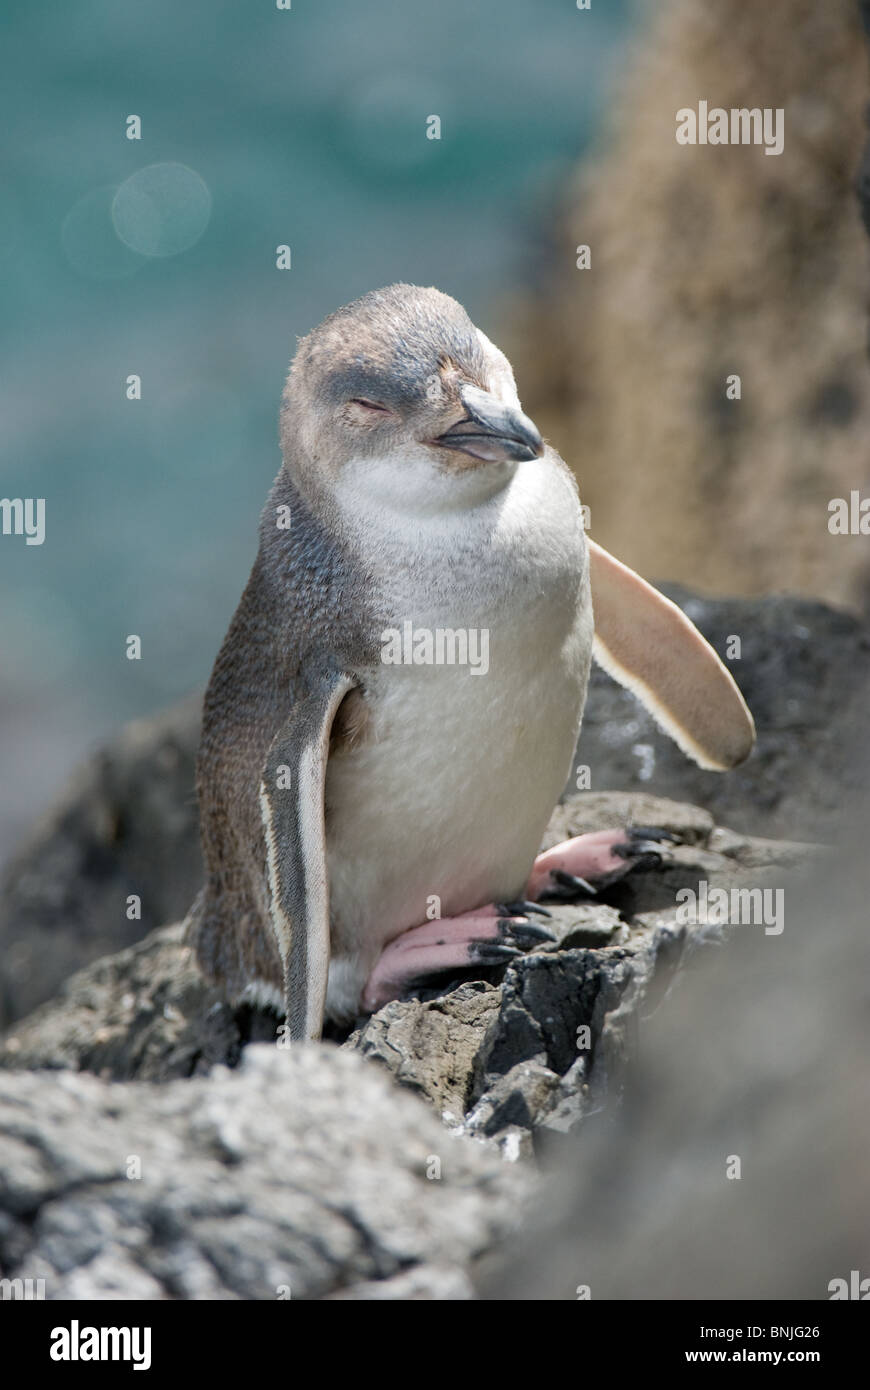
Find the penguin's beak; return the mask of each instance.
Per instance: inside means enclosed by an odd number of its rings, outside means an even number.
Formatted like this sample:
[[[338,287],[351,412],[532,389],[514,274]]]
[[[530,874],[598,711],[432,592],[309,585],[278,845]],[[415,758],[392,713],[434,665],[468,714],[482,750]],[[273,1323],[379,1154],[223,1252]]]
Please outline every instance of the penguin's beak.
[[[461,451],[484,462],[525,461],[541,456],[543,452],[543,440],[534,423],[518,408],[507,405],[488,392],[471,385],[464,385],[459,393],[467,415],[433,441],[438,446]]]

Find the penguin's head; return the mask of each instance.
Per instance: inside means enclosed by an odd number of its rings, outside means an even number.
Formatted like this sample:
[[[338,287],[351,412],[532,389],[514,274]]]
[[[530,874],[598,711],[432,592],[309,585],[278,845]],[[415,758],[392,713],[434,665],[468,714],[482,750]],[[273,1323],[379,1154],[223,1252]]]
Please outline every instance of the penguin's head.
[[[300,343],[289,374],[282,405],[281,438],[286,467],[292,474],[314,476],[323,485],[378,500],[435,506],[466,501],[503,487],[520,463],[539,458],[545,449],[537,428],[521,409],[509,361],[472,322],[459,302],[435,289],[399,284],[372,292],[332,314]]]

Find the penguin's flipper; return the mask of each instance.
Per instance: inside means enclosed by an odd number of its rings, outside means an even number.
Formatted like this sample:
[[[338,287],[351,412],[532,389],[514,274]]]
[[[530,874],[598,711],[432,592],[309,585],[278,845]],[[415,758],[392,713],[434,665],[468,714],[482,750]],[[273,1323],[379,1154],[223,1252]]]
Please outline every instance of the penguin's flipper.
[[[595,627],[594,655],[599,664],[619,683],[634,693],[684,753],[705,769],[723,771],[740,763],[749,755],[755,740],[754,721],[735,682],[713,649],[678,606],[589,539],[591,593]]]
[[[269,748],[260,786],[260,808],[266,844],[271,918],[284,967],[286,1020],[290,1041],[319,1040],[323,1021],[330,956],[329,910],[325,842],[324,784],[331,729],[338,707],[355,682],[343,672],[327,677],[317,689],[298,701]]]

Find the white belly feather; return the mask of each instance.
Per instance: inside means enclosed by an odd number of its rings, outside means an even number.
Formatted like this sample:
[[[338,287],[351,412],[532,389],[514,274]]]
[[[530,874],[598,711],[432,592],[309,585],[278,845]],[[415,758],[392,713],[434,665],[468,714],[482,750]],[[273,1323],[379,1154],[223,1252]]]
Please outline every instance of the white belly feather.
[[[545,826],[569,776],[585,695],[592,639],[585,545],[577,493],[552,455],[522,465],[491,507],[479,508],[472,523],[473,549],[466,547],[464,564],[446,552],[449,533],[416,530],[413,561],[399,578],[385,568],[397,627],[487,629],[489,636],[489,670],[475,675],[469,665],[380,665],[365,682],[369,720],[363,744],[330,757],[326,772],[327,848],[332,946],[328,1008],[332,1014],[354,1009],[361,987],[385,943],[430,915],[451,916],[486,903],[521,895]]]

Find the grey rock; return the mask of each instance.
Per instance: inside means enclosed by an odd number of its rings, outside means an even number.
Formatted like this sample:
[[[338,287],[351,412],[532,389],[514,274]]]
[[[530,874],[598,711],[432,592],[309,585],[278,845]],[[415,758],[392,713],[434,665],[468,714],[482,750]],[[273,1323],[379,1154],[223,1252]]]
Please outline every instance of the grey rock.
[[[265,1299],[321,1297],[345,1289],[348,1297],[370,1297],[377,1282],[379,1297],[468,1297],[467,1265],[513,1228],[529,1185],[520,1170],[478,1144],[450,1135],[428,1109],[354,1054],[326,1046],[288,1050],[262,1045],[249,1047],[238,1070],[218,1067],[209,1075],[159,1086],[116,1084],[74,1073],[0,1073],[0,1267],[7,1278],[44,1278],[47,1299]]]
[[[674,896],[705,881],[709,889],[781,882],[784,871],[816,852],[809,846],[753,839],[715,826],[709,814],[695,807],[635,793],[577,795],[557,809],[545,842],[602,825],[655,824],[687,840],[668,851],[659,870],[633,875],[611,891],[619,906],[597,902],[553,907],[550,922],[555,937],[505,966],[481,971],[483,977],[388,1004],[345,1039],[344,1050],[359,1052],[425,1101],[454,1129],[495,1143],[511,1158],[530,1154],[523,1135],[571,1132],[587,1116],[618,1096],[636,1041],[640,1017],[658,1007],[676,973],[695,952],[720,944],[726,932],[715,922],[678,922]],[[250,1040],[275,1040],[278,1018],[272,1013],[230,1008],[200,974],[179,924],[153,932],[145,941],[87,967],[65,984],[58,997],[15,1025],[0,1042],[0,1068],[66,1068],[91,1071],[107,1079],[164,1081],[201,1074],[218,1061],[234,1066]]]
[[[495,986],[482,981],[465,983],[448,993],[425,1000],[413,999],[389,1002],[350,1037],[346,1045],[385,1067],[401,1084],[425,1097],[439,1112],[453,1121],[464,1115],[480,1082],[480,1056],[483,1043],[499,1022],[500,992]]]
[[[180,922],[82,970],[50,1001],[10,1028],[0,1046],[0,1261],[6,1277],[45,1278],[47,1298],[231,1299],[292,1297],[382,1300],[469,1299],[480,1258],[485,1269],[522,1214],[536,1165],[612,1112],[638,1065],[638,1037],[698,959],[716,956],[730,931],[714,922],[678,920],[673,894],[682,886],[776,883],[815,852],[812,847],[757,839],[718,827],[696,807],[634,793],[576,797],[558,809],[549,836],[633,821],[660,825],[684,836],[655,871],[634,875],[611,891],[618,901],[552,907],[554,939],[482,977],[389,1003],[343,1042],[287,1051],[275,1046],[276,1015],[229,1007],[200,975]],[[139,1157],[142,1179],[127,1176],[129,1162]]]
[[[358,1283],[349,1288],[327,1296],[328,1300],[383,1301],[465,1301],[476,1297],[472,1282],[465,1271],[455,1266],[442,1266],[429,1264],[417,1266],[390,1279]]]
[[[467,1132],[495,1136],[510,1130],[529,1130],[543,1118],[551,1107],[559,1090],[560,1076],[536,1060],[516,1063],[507,1073],[497,1079],[467,1117],[466,1126]]]
[[[236,1064],[242,1044],[253,1034],[245,1025],[252,1011],[233,1011],[200,974],[191,949],[185,945],[183,922],[151,933],[143,942],[88,966],[63,985],[58,996],[15,1025],[0,1043],[0,1067],[86,1070],[114,1080],[164,1081],[205,1072],[216,1062]],[[263,1014],[258,1038],[274,1037],[276,1021]]]
[[[655,977],[633,1018],[640,1037],[627,1073],[622,1105],[600,1111],[577,1128],[569,1100],[547,1114],[551,1175],[521,1238],[508,1243],[478,1283],[482,1298],[574,1300],[578,1285],[588,1285],[592,1299],[739,1300],[826,1300],[832,1280],[867,1275],[868,1148],[870,1141],[867,1062],[870,956],[867,916],[870,870],[861,844],[845,839],[845,851],[829,856],[822,874],[790,867],[782,878],[787,913],[784,933],[771,937],[745,926],[732,931],[724,948],[695,950],[670,980],[664,1005],[656,1006]],[[627,1027],[630,997],[617,1009]],[[612,1036],[617,1018],[609,1017],[602,1037]]]
[[[200,699],[189,699],[153,719],[133,722],[80,769],[51,812],[36,826],[4,872],[0,898],[0,1026],[25,1014],[55,992],[63,980],[87,962],[139,940],[152,929],[183,916],[202,883],[194,779],[195,754],[199,736]],[[127,919],[127,898],[133,894],[141,899],[141,919]]]
[[[802,840],[827,840],[839,827],[840,808],[862,790],[854,752],[862,737],[870,672],[870,630],[866,621],[818,602],[788,597],[757,599],[706,599],[674,586],[663,586],[726,660],[728,636],[741,637],[742,657],[728,664],[754,715],[758,734],[757,747],[745,764],[725,776],[701,770],[685,758],[630,693],[618,687],[599,669],[594,667],[575,764],[590,767],[592,788],[646,791],[703,806],[719,822],[752,834]]]

